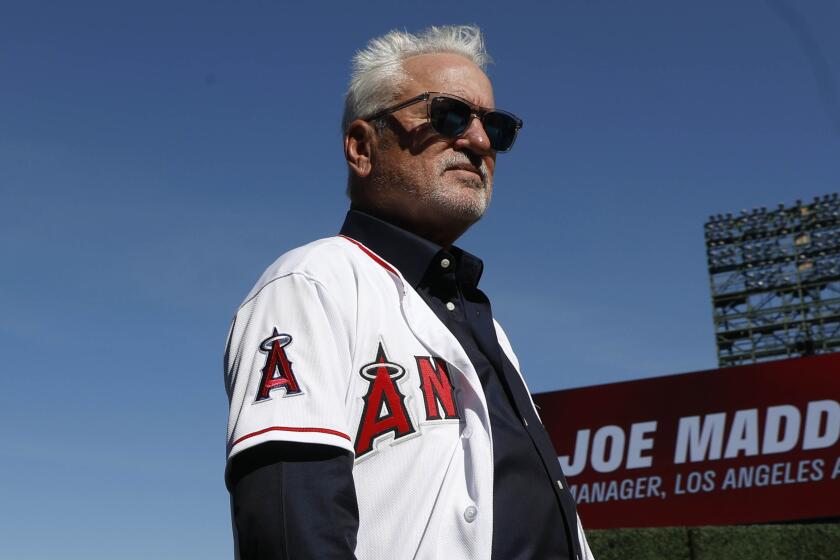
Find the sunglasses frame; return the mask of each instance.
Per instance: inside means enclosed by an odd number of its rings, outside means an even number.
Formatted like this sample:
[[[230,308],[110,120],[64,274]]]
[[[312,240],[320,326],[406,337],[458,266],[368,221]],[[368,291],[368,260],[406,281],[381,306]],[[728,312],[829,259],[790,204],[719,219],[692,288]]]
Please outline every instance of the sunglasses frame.
[[[493,150],[501,153],[510,151],[514,144],[519,131],[524,124],[522,120],[510,112],[496,109],[490,109],[478,106],[463,98],[452,94],[440,92],[424,92],[419,95],[397,104],[384,109],[363,120],[367,122],[371,122],[408,107],[426,101],[426,115],[431,125],[433,121],[431,113],[433,101],[438,98],[448,98],[462,103],[470,109],[470,120],[477,117],[486,131],[484,120],[487,115],[492,113],[501,114],[511,118],[515,124],[513,136],[509,146],[503,150]],[[440,135],[447,138],[457,138],[463,135],[469,127],[469,121],[463,132],[453,137],[448,136],[432,127]]]

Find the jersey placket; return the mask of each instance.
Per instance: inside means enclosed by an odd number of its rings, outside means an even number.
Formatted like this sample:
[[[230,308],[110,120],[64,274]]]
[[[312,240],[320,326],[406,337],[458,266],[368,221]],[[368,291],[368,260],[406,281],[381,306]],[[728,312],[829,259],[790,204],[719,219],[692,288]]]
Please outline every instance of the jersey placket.
[[[552,507],[546,502],[540,502],[547,510],[538,515],[527,508],[521,514],[526,519],[532,516],[540,517],[543,528],[552,516],[563,525],[564,538],[554,540],[552,552],[561,552],[559,558],[574,558],[569,554],[566,541],[576,537],[576,529],[574,504],[560,497],[569,493],[554,485],[559,473],[552,472],[545,460],[545,447],[538,444],[542,425],[533,413],[527,393],[515,370],[509,370],[495,334],[489,300],[475,285],[480,274],[480,265],[470,262],[477,270],[464,270],[462,261],[442,250],[434,259],[420,287],[421,295],[463,346],[474,365],[492,412],[494,447],[502,456],[494,459],[495,464],[504,464],[511,458],[522,460],[516,449],[529,456],[534,476],[546,476],[553,489],[557,500]],[[511,502],[518,499],[515,489],[501,486],[494,497],[494,525],[493,558],[504,558],[521,550],[522,545],[506,539],[508,525],[520,518],[511,512],[522,505]],[[535,557],[546,556],[547,550],[528,551]],[[507,443],[516,443],[514,447],[500,445],[499,437],[504,437]],[[532,531],[540,529],[540,525],[531,524]],[[552,543],[552,537],[539,541]],[[521,438],[530,440],[527,444]],[[553,451],[547,456],[554,457]]]

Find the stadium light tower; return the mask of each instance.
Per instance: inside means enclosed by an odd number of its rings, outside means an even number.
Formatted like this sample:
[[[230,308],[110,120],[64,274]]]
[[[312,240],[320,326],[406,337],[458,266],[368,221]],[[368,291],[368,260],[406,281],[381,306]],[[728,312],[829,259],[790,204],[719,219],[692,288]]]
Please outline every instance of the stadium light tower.
[[[704,226],[712,297],[714,326],[719,366],[723,367],[786,358],[833,352],[840,349],[840,197],[835,193],[817,198],[807,205],[799,201],[787,208],[781,203],[777,209],[756,208],[750,211],[742,210],[739,215],[713,215]]]

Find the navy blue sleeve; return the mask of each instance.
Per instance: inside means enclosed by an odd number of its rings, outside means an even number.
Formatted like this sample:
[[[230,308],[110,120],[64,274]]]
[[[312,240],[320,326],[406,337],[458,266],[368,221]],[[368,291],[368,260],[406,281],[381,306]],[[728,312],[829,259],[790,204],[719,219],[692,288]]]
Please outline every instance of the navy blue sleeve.
[[[355,559],[354,552],[359,521],[355,489],[352,476],[353,457],[346,450],[323,445],[273,442],[264,443],[240,453],[231,460],[226,478],[231,495],[235,545],[240,560],[280,560]]]

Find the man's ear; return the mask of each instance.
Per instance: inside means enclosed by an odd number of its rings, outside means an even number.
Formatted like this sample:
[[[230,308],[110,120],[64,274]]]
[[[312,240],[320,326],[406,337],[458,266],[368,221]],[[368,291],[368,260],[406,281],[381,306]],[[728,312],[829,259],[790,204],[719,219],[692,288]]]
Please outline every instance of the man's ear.
[[[345,133],[344,140],[344,146],[345,156],[351,173],[361,178],[367,177],[371,172],[373,164],[372,162],[373,154],[378,144],[379,138],[377,132],[371,124],[365,121],[359,119],[352,122]]]

